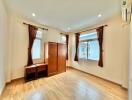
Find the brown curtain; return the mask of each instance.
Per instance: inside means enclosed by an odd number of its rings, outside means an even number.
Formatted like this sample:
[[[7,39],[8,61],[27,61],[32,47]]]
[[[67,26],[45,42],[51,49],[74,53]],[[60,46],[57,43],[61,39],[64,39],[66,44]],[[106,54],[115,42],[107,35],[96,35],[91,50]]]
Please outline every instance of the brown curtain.
[[[32,48],[34,41],[36,37],[36,34],[38,29],[35,27],[31,25],[28,26],[29,36],[29,41],[28,54],[28,61],[27,66],[29,66],[33,64],[32,55]]]
[[[100,26],[102,27],[99,27],[96,29],[98,38],[99,45],[100,53],[99,59],[98,66],[103,67],[103,36],[104,26]]]
[[[78,52],[79,48],[79,45],[80,33],[76,33],[75,36],[76,48],[75,56],[74,61],[78,61],[78,56],[79,50]]]
[[[66,35],[66,49],[67,47],[66,56],[67,61],[68,59],[68,47],[69,35]]]

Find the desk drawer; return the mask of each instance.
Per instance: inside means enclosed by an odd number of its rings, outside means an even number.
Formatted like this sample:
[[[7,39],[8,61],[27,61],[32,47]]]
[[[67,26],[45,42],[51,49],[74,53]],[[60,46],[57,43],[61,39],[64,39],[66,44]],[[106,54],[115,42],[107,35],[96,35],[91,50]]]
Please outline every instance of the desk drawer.
[[[26,69],[26,73],[28,74],[32,73],[36,73],[36,67],[34,68],[30,68]]]
[[[44,65],[42,66],[38,66],[37,69],[38,72],[42,71],[46,71],[48,69],[46,67],[48,66]]]

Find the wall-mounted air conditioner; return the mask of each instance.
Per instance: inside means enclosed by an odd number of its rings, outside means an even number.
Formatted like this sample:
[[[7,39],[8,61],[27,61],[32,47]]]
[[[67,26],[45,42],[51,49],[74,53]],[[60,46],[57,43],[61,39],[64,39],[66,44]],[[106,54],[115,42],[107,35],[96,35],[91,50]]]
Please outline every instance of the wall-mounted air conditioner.
[[[132,7],[132,0],[122,0],[121,4],[122,18],[125,22],[130,23],[131,19]]]

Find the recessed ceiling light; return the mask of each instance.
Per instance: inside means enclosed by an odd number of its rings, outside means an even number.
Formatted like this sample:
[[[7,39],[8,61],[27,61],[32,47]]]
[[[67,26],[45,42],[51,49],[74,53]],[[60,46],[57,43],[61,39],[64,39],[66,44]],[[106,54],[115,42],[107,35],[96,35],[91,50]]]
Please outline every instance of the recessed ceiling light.
[[[32,16],[35,17],[37,15],[34,13],[32,13]]]
[[[101,18],[103,16],[100,14],[98,14],[98,18]]]

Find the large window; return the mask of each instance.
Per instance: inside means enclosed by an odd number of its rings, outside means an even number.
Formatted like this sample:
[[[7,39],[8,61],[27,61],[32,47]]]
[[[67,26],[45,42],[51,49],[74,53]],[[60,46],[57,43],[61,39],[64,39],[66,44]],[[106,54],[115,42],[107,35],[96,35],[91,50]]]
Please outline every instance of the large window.
[[[34,41],[33,47],[32,50],[32,55],[33,59],[41,59],[41,51],[42,37],[42,32],[41,31],[37,31],[36,38]]]
[[[80,35],[80,39],[79,52],[79,57],[80,59],[95,60],[99,60],[99,44],[97,38],[97,33],[95,32],[91,33],[85,34],[84,35]]]

